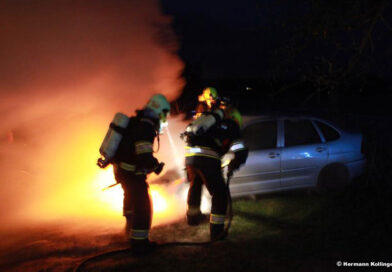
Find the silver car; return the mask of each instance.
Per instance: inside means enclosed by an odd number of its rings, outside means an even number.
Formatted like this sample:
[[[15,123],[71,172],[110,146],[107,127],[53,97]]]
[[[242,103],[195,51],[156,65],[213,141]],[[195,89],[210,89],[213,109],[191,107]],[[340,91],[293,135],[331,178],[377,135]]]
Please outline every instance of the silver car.
[[[343,186],[363,172],[365,161],[365,157],[361,150],[363,136],[359,133],[349,133],[322,119],[311,117],[292,117],[288,116],[268,117],[255,116],[244,118],[243,138],[250,151],[247,162],[240,170],[235,173],[232,179],[230,188],[233,197],[263,193],[275,192],[300,188],[316,188],[320,190],[329,190]]]

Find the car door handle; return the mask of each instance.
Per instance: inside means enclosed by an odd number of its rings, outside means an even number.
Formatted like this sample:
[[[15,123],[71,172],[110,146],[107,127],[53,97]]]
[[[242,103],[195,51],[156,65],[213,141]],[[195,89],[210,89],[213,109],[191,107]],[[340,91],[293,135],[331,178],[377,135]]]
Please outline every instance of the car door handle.
[[[318,152],[322,152],[326,150],[326,148],[324,147],[317,147],[316,150]]]
[[[280,156],[280,154],[279,153],[271,152],[268,154],[269,158],[275,158]]]

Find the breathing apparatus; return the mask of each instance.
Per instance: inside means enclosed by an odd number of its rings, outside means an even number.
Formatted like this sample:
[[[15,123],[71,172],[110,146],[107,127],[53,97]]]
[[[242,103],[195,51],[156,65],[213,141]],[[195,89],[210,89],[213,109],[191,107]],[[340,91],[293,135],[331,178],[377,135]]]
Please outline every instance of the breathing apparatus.
[[[214,101],[209,110],[205,112],[201,113],[195,115],[195,120],[189,124],[186,128],[185,132],[184,132],[179,136],[188,143],[192,137],[202,135],[210,128],[225,117],[226,117],[226,109],[230,108],[230,99],[226,97],[219,98],[217,95],[216,89],[208,87],[199,98],[201,102],[200,97],[205,98],[204,93],[207,92],[207,98],[214,97]],[[213,97],[211,93],[215,95]]]
[[[101,157],[98,159],[97,164],[100,168],[105,168],[113,161],[114,157],[122,139],[126,129],[131,119],[126,115],[122,113],[116,113],[111,123],[99,150]]]
[[[214,112],[209,112],[205,113],[198,118],[196,119],[187,126],[185,132],[184,132],[180,135],[182,139],[186,141],[187,143],[193,137],[198,136],[204,134],[207,130],[213,126],[224,117],[224,112],[222,109],[218,108],[213,111]]]
[[[125,134],[130,121],[130,118],[126,115],[122,113],[116,113],[111,123],[104,139],[99,150],[101,157],[98,159],[97,164],[100,168],[105,168],[112,162],[114,158],[121,141]],[[145,107],[145,114],[153,119],[159,119],[155,128],[158,133],[161,134],[163,133],[163,129],[167,124],[167,117],[170,111],[170,104],[164,95],[160,94],[156,94],[151,97],[147,103]],[[159,148],[159,135],[158,137],[158,150]]]

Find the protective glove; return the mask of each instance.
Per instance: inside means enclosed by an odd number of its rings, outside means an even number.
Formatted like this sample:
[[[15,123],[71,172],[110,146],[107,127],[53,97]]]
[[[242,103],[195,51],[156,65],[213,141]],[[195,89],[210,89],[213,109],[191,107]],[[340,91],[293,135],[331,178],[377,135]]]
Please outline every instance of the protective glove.
[[[155,168],[154,173],[157,175],[159,175],[162,171],[165,164],[162,162],[156,167],[158,168]]]
[[[102,159],[104,158],[99,158],[97,161],[97,165],[101,168],[103,169],[107,167],[110,163],[110,161],[108,160]]]

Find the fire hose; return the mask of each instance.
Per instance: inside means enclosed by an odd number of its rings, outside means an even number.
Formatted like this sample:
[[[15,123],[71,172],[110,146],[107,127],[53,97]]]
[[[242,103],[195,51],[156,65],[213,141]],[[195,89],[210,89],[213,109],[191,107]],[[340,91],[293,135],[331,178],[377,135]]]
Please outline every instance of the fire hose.
[[[226,189],[228,200],[228,222],[222,234],[216,238],[212,240],[203,242],[171,242],[160,244],[158,244],[158,247],[185,246],[204,246],[212,244],[225,238],[228,234],[232,223],[233,217],[232,200],[229,186],[231,178],[233,174],[232,172],[227,173],[226,185]],[[130,252],[131,249],[129,247],[125,248],[117,249],[110,251],[105,252],[95,255],[91,256],[85,259],[77,265],[73,271],[76,272],[80,272],[82,267],[88,263],[90,263],[93,261],[120,254]]]

